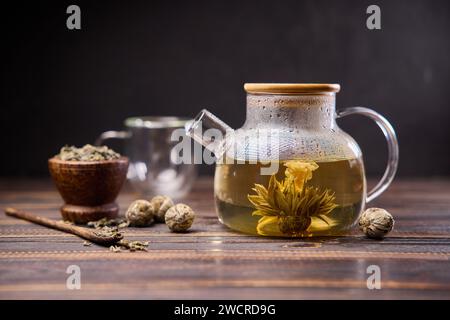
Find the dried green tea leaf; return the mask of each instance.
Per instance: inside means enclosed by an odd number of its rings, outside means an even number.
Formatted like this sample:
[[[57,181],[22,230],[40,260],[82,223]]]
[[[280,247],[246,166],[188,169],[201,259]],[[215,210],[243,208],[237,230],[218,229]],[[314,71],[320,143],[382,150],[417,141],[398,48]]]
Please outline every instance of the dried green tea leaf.
[[[74,146],[67,146],[62,147],[59,154],[55,155],[56,158],[66,161],[100,161],[117,159],[122,156],[106,146],[93,146],[87,143],[84,147],[78,148]]]
[[[106,226],[109,227],[113,227],[124,228],[129,226],[129,222],[124,218],[118,218],[114,219],[102,218],[102,219],[95,221],[91,221],[87,223],[87,226],[93,228],[101,228]]]
[[[92,244],[92,243],[88,241],[84,241],[83,244],[83,246],[91,246]]]

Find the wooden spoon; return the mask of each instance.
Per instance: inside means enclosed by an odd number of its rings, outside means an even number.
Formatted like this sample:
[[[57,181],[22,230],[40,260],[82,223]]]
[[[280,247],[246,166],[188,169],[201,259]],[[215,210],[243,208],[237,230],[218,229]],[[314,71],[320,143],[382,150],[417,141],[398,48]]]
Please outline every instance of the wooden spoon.
[[[111,234],[105,234],[100,230],[95,230],[77,226],[58,221],[53,220],[46,218],[34,215],[23,211],[20,211],[14,208],[6,208],[5,211],[6,215],[28,221],[64,232],[73,234],[97,244],[105,246],[111,245],[116,243],[122,239],[123,235],[119,233]]]

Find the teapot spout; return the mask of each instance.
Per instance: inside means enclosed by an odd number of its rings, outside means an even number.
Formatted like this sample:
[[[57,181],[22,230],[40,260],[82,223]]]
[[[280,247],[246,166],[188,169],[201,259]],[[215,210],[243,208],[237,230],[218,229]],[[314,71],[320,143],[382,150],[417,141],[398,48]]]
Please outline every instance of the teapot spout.
[[[234,130],[213,114],[204,108],[193,120],[188,122],[185,127],[186,134],[199,143],[214,154],[216,158],[221,158],[226,151],[229,144],[227,138],[231,137]]]

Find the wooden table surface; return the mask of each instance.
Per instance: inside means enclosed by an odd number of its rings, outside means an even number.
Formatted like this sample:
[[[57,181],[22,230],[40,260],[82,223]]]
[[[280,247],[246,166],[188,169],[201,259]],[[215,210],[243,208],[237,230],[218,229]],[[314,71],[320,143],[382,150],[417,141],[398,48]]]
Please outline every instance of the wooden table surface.
[[[393,214],[396,220],[395,231],[383,241],[368,240],[355,230],[353,234],[345,237],[296,240],[277,239],[248,236],[231,231],[218,222],[214,210],[211,178],[199,179],[194,189],[184,201],[195,209],[198,215],[191,232],[184,234],[171,234],[164,224],[142,229],[125,228],[125,238],[150,241],[148,252],[127,252],[115,253],[96,245],[86,247],[80,238],[0,214],[0,299],[223,299],[365,299],[450,298],[450,180],[397,180],[387,192],[371,205],[385,208]],[[0,182],[0,208],[11,206],[55,219],[60,219],[58,209],[62,201],[50,182],[46,180],[4,181]],[[67,290],[66,285],[67,275],[66,270],[69,265],[79,265],[81,272],[81,290]],[[378,265],[381,270],[381,290],[367,290],[367,267],[371,265]],[[131,201],[137,197],[126,188],[118,198],[122,212]]]

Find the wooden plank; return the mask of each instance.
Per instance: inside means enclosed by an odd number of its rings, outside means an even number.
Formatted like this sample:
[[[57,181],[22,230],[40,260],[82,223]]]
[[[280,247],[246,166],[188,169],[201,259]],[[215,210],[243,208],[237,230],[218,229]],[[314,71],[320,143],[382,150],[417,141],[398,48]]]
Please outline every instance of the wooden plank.
[[[214,210],[211,178],[205,178],[198,181],[193,191],[183,201],[192,206],[198,215],[191,232],[184,234],[173,234],[162,224],[149,228],[131,228],[124,230],[127,239],[150,241],[149,251],[113,253],[106,248],[94,245],[85,248],[77,237],[0,215],[0,299],[97,299],[101,298],[206,299],[230,298],[235,299],[315,299],[324,298],[337,299],[346,298],[383,299],[400,298],[441,299],[450,297],[450,186],[450,180],[420,180],[398,181],[374,204],[390,211],[396,217],[396,228],[388,238],[382,241],[368,240],[356,230],[344,237],[301,239],[279,239],[248,236],[229,230],[218,222]],[[0,184],[0,207],[13,206],[55,219],[60,219],[58,211],[61,201],[48,180],[2,180]],[[82,273],[82,290],[66,290],[66,268],[72,264],[79,265]],[[367,277],[366,268],[373,264],[380,266],[382,275],[382,290],[368,290],[366,286]],[[118,199],[122,211],[137,195],[127,186]]]

